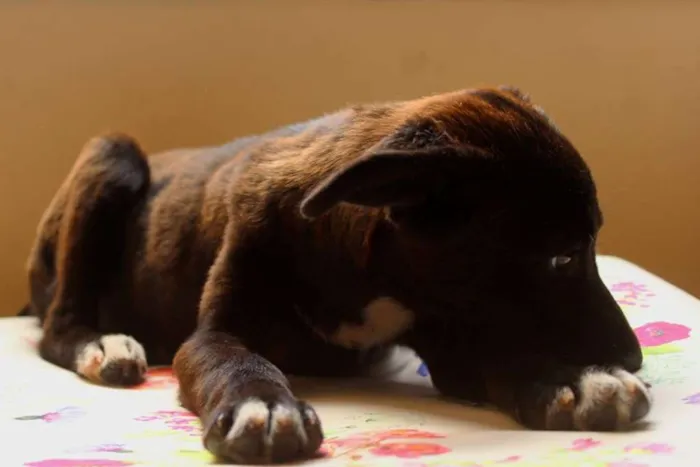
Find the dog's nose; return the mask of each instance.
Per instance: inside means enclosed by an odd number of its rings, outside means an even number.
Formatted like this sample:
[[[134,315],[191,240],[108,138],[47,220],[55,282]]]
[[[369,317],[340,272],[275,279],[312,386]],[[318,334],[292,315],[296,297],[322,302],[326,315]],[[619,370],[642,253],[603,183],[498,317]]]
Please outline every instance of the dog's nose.
[[[643,361],[642,351],[637,352],[633,352],[626,355],[622,358],[621,365],[625,370],[632,373],[636,372],[641,369]]]

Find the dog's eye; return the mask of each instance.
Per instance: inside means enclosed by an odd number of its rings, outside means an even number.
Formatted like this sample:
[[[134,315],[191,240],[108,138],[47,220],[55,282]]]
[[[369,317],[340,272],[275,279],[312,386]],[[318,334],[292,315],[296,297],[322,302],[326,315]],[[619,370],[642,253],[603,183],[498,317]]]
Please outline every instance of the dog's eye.
[[[569,256],[559,255],[561,256],[556,256],[552,258],[551,257],[550,263],[553,268],[559,268],[565,266],[571,262],[573,257]]]

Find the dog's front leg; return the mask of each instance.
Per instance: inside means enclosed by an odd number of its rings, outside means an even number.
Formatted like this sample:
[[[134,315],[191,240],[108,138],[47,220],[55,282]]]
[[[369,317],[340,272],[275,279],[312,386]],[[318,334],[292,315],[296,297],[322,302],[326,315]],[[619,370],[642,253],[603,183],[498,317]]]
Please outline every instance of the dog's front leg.
[[[623,429],[645,417],[650,411],[652,399],[646,384],[636,376],[620,367],[564,364],[551,356],[499,352],[498,343],[489,346],[471,345],[463,339],[453,339],[448,346],[435,345],[436,339],[420,337],[411,344],[426,363],[435,387],[440,393],[448,397],[493,405],[528,428],[538,430],[558,430],[611,431]]]
[[[652,399],[647,385],[635,375],[618,366],[570,365],[540,356],[512,356],[508,358],[484,359],[481,372],[490,402],[508,413],[525,426],[533,429],[599,431],[615,431],[624,429],[645,417],[651,409]]]
[[[246,282],[235,283],[233,272],[237,266],[237,260],[224,248],[209,277],[201,304],[202,309],[198,329],[181,347],[175,356],[173,368],[180,385],[180,398],[183,405],[199,416],[204,428],[204,446],[215,455],[233,462],[249,464],[290,461],[309,457],[317,451],[323,440],[321,424],[314,410],[306,403],[295,398],[286,377],[278,368],[263,357],[250,350],[236,332],[238,318],[249,321],[264,322],[264,308],[272,305],[265,300],[265,294],[258,295],[253,302],[247,302],[248,294],[260,287],[247,281],[255,277],[255,273],[246,274]],[[258,332],[266,332],[263,326]]]
[[[320,423],[313,409],[302,401],[295,399],[283,374],[273,365],[262,357],[246,349],[238,339],[223,331],[199,330],[181,348],[175,360],[175,369],[180,385],[180,397],[184,406],[198,415],[204,427],[204,446],[217,456],[236,462],[248,464],[286,461],[311,455],[318,449],[322,441],[322,433]]]

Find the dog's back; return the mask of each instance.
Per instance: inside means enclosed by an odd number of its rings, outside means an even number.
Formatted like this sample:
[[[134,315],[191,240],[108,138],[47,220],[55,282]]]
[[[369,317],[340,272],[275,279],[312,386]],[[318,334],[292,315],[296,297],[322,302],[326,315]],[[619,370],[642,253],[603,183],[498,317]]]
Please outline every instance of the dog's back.
[[[151,361],[169,363],[178,345],[195,328],[197,307],[208,271],[221,244],[226,226],[234,209],[232,190],[254,190],[259,194],[273,195],[280,187],[293,186],[319,179],[332,169],[328,162],[341,163],[336,157],[318,149],[332,147],[333,141],[340,142],[338,135],[361,128],[367,117],[379,118],[386,114],[376,110],[357,107],[277,129],[267,133],[239,138],[222,146],[191,149],[179,149],[152,154],[148,158],[148,184],[146,197],[132,205],[113,206],[110,222],[113,237],[124,236],[117,251],[104,251],[104,258],[96,257],[95,261],[111,261],[119,255],[118,269],[108,271],[110,278],[107,290],[101,290],[97,313],[100,327],[105,332],[124,332],[135,336],[148,347]],[[32,314],[44,319],[53,299],[58,271],[56,253],[59,242],[72,240],[61,234],[61,224],[65,216],[83,207],[69,204],[69,185],[75,181],[74,173],[82,160],[100,145],[97,137],[84,147],[73,170],[61,185],[41,219],[27,265],[30,282],[30,302],[22,311],[22,315]],[[99,177],[101,167],[95,167],[94,174]]]

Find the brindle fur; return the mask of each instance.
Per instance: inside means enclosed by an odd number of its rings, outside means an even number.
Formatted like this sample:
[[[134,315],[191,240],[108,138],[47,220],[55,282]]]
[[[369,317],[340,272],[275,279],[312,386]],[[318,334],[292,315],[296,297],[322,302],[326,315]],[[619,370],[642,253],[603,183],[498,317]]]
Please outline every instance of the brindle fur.
[[[602,221],[591,173],[573,146],[522,92],[502,87],[458,91],[411,100],[355,106],[306,122],[216,147],[172,151],[147,157],[132,137],[110,134],[89,141],[43,216],[29,260],[32,311],[44,324],[40,352],[45,359],[75,372],[76,354],[88,343],[107,333],[127,333],[144,345],[150,364],[174,364],[183,405],[198,414],[205,426],[205,445],[217,455],[249,462],[260,460],[260,446],[234,445],[224,439],[242,402],[251,397],[301,410],[309,444],[284,443],[297,436],[281,430],[266,458],[281,460],[311,455],[322,441],[322,430],[309,406],[295,399],[285,375],[345,376],[359,373],[395,343],[410,346],[428,363],[435,386],[445,395],[493,404],[533,429],[546,429],[545,413],[560,384],[575,386],[582,369],[591,365],[618,365],[635,372],[641,365],[641,350],[628,324],[599,277],[595,264],[595,240]],[[363,324],[362,308],[379,296],[393,297],[415,313],[415,325],[393,341],[368,349],[341,348],[323,339],[343,323]],[[129,385],[140,381],[143,370],[127,360],[93,377],[99,383]],[[570,254],[572,262],[560,271],[549,266],[550,257]],[[602,420],[599,427],[614,430],[615,424]],[[648,406],[638,408],[638,418],[647,413]],[[573,429],[570,418],[560,428]]]

